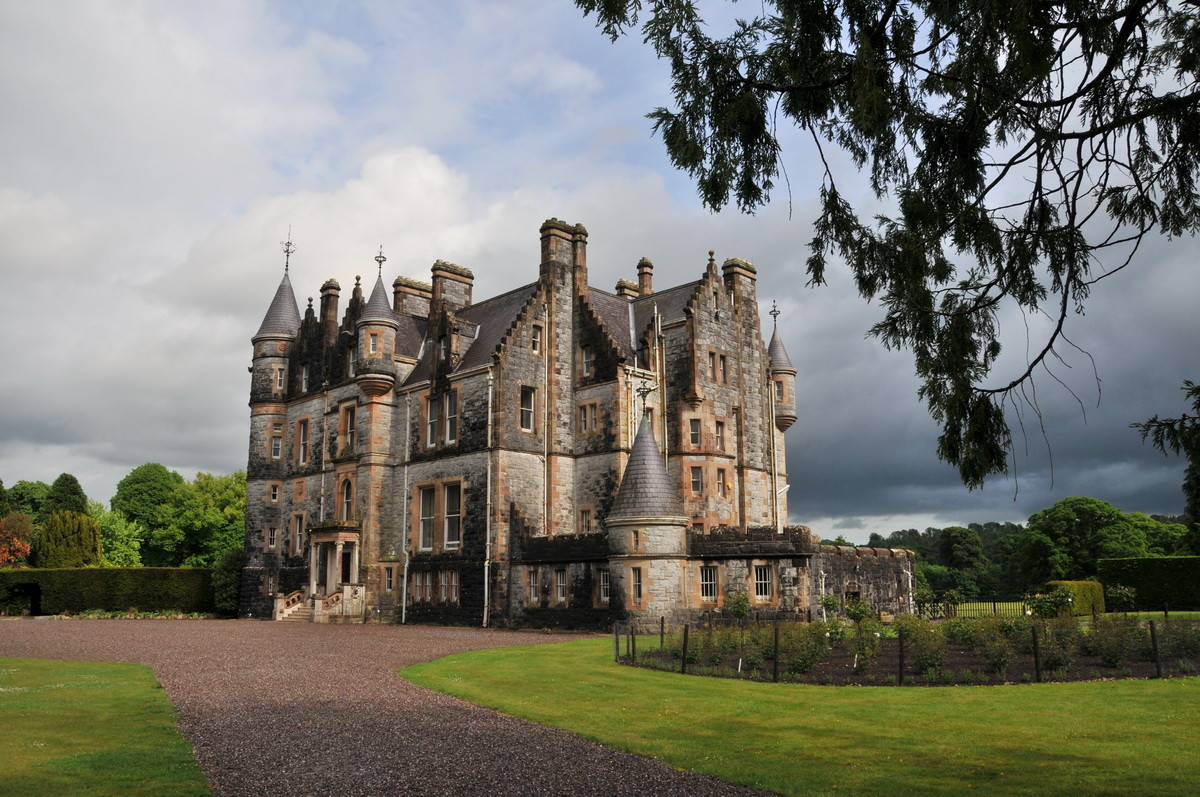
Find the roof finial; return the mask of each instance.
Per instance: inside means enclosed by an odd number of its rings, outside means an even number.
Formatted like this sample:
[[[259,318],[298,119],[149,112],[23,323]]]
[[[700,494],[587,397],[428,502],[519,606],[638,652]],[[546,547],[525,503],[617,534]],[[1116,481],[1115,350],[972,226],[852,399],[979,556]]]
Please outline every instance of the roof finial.
[[[642,402],[642,413],[644,417],[647,410],[646,406],[648,395],[653,392],[654,388],[650,384],[648,380],[643,379],[640,383],[636,390]]]
[[[285,276],[288,272],[290,263],[290,254],[295,251],[295,247],[291,239],[291,225],[289,224],[288,238],[285,242],[281,242],[285,256]]]
[[[708,264],[709,268],[715,268],[715,250],[709,250],[708,255],[709,255]]]
[[[777,317],[782,313],[778,309],[775,301],[773,299],[772,306],[772,310],[768,312],[773,318],[773,330],[777,329]]]
[[[387,258],[383,254],[383,249],[381,244],[379,251],[379,253],[374,259],[378,265],[378,274],[381,278],[382,272],[382,266]]]

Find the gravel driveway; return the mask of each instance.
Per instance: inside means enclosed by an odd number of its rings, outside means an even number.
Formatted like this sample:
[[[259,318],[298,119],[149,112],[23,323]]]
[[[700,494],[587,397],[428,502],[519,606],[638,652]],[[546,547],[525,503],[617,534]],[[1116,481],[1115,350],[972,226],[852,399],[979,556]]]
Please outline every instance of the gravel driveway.
[[[327,795],[380,794],[463,795],[749,795],[762,793],[668,767],[643,757],[620,753],[566,732],[517,720],[411,684],[394,675],[398,668],[462,651],[560,641],[566,637],[523,632],[419,626],[330,625],[239,620],[72,620],[0,618],[0,656],[134,662],[152,665],[178,711],[180,728],[193,744],[200,764],[218,795]]]

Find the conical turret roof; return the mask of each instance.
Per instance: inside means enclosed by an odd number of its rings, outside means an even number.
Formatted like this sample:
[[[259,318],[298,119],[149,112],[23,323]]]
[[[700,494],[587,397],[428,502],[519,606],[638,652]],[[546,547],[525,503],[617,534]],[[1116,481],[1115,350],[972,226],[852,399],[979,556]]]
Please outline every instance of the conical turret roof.
[[[301,323],[301,318],[291,283],[286,271],[255,338],[270,335],[281,335],[294,336],[297,332]]]
[[[359,320],[360,324],[371,322],[384,322],[393,325],[397,325],[397,319],[390,302],[388,292],[380,275],[376,282],[369,299]]]
[[[776,328],[773,333],[768,349],[770,369],[774,371],[782,370],[794,372],[796,371],[787,353],[777,328]]]
[[[639,429],[616,496],[607,518],[611,519],[639,517],[666,517],[677,518],[685,516],[683,504],[678,487],[670,478],[648,420],[644,418]]]

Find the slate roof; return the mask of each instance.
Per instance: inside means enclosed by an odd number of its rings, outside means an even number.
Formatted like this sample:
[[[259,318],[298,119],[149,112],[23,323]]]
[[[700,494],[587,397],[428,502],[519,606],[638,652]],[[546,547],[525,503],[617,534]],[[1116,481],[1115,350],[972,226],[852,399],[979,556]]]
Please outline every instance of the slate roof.
[[[622,355],[629,363],[635,363],[636,344],[637,336],[633,329],[633,315],[631,311],[630,302],[615,295],[589,286],[588,302],[596,313],[608,334],[615,340]]]
[[[697,280],[635,299],[632,303],[634,310],[633,326],[635,339],[640,339],[651,324],[655,307],[657,307],[663,323],[666,324],[685,319],[685,309],[698,287],[701,281]]]
[[[285,273],[260,327],[254,338],[269,335],[281,335],[294,336],[300,328],[301,319],[294,293],[288,274]]]
[[[460,310],[455,313],[461,324],[460,332],[462,336],[460,351],[462,358],[456,370],[466,370],[488,364],[504,336],[537,287],[537,283],[532,283]],[[432,345],[425,345],[417,364],[404,384],[416,384],[428,380],[434,352]],[[427,334],[427,330],[422,330],[422,338]]]
[[[381,276],[378,277],[369,299],[359,320],[359,324],[371,321],[383,321],[393,324],[398,322],[397,316],[392,308],[388,293]]]
[[[666,468],[649,422],[644,417],[638,432],[617,493],[607,518],[612,519],[631,517],[685,517],[682,500],[677,485],[671,480]]]
[[[776,328],[773,333],[768,349],[770,370],[789,370],[795,373],[796,369],[791,362],[777,328]]]

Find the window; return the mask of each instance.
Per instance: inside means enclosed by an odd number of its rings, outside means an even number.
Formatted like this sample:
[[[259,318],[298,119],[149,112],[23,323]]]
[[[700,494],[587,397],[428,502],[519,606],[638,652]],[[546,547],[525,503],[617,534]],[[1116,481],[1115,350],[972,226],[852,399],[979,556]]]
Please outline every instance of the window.
[[[726,355],[719,355],[720,380],[722,384],[728,384],[728,376],[727,359]]]
[[[694,533],[703,534],[705,530],[704,521],[693,521],[692,526],[692,530]]]
[[[690,471],[691,477],[691,490],[694,495],[699,495],[703,490],[703,469],[700,467],[692,467]]]
[[[698,448],[701,444],[701,423],[699,419],[692,419],[689,421],[690,441],[691,446]]]
[[[590,346],[583,346],[581,349],[582,375],[586,378],[593,376],[594,362],[592,350]]]
[[[283,423],[277,423],[272,425],[271,448],[271,458],[276,460],[280,459],[282,450],[282,441]]]
[[[301,465],[307,464],[309,457],[309,427],[307,419],[298,423],[298,460]]]
[[[390,593],[394,591],[394,567],[383,567],[384,581],[384,591]]]
[[[276,370],[276,392],[282,392],[285,390],[286,382],[286,369],[280,368]]]
[[[718,420],[715,424],[715,444],[718,451],[725,451],[725,423]]]
[[[606,569],[599,572],[600,582],[600,600],[606,604],[610,599],[610,574]]]
[[[298,555],[302,549],[302,545],[304,526],[304,514],[297,514],[293,516],[292,528],[291,551],[292,555]]]
[[[429,550],[433,548],[435,492],[433,487],[420,488],[420,531],[419,548],[423,550]]]
[[[309,388],[309,366],[306,364],[301,366],[300,383],[300,392],[307,392]]]
[[[579,532],[585,534],[590,532],[592,528],[592,514],[590,509],[584,509],[579,511]]]
[[[415,572],[413,575],[413,584],[412,597],[414,601],[418,601],[430,602],[432,595],[432,590],[433,574],[428,572]]]
[[[271,549],[275,548],[277,544],[277,528],[269,528],[267,531],[267,547]]]
[[[770,600],[773,594],[772,575],[772,569],[768,564],[767,566],[754,566],[755,588],[755,596],[756,600],[765,601]]]
[[[561,604],[565,604],[567,600],[567,572],[565,568],[560,568],[555,570],[555,593],[556,603]]]
[[[280,491],[280,486],[277,484],[272,484],[270,487],[270,503],[278,503]]]
[[[444,574],[449,586],[449,601],[455,604],[459,603],[459,571],[449,571]]]
[[[446,603],[448,596],[448,582],[447,573],[441,573],[438,580],[439,590],[439,602]]]
[[[461,486],[457,484],[445,485],[444,492],[445,511],[444,522],[444,544],[446,549],[456,549],[460,546],[461,538]]]
[[[451,390],[445,394],[444,398],[445,410],[445,443],[454,443],[457,437],[458,417],[458,403],[457,390]]]
[[[341,519],[345,521],[349,521],[353,519],[354,514],[353,495],[353,483],[348,479],[343,482],[341,494]]]
[[[704,601],[715,602],[717,599],[717,566],[702,566],[700,569],[701,593],[701,599]]]
[[[775,386],[775,395],[776,401],[780,402],[784,401],[784,386],[782,380],[778,380],[774,382]]]
[[[642,570],[640,567],[633,567],[631,571],[632,590],[633,600],[636,605],[642,602],[643,593]]]
[[[433,397],[429,397],[426,402],[427,406],[427,434],[426,443],[427,447],[434,447],[437,442],[438,430],[440,423],[440,402],[438,398]]]
[[[444,361],[449,360],[451,351],[451,341],[448,336],[444,336],[439,340],[440,359]]]
[[[378,335],[373,333],[369,335],[369,353],[373,355],[377,353],[378,349]]]
[[[534,413],[536,389],[528,386],[522,386],[520,392],[520,428],[525,431],[533,431],[534,427]]]
[[[529,602],[536,603],[539,601],[539,581],[538,568],[534,567],[530,567],[528,573]]]
[[[345,365],[346,375],[351,378],[355,376],[355,349],[351,349],[346,352]]]
[[[345,408],[345,429],[346,435],[345,437],[347,450],[354,450],[356,442],[356,407],[352,405]]]
[[[532,328],[531,333],[531,350],[536,354],[540,354],[542,350],[543,341],[542,343],[543,330],[542,326],[534,324]]]
[[[717,376],[716,354],[713,352],[709,352],[708,356],[709,362],[709,377],[711,381],[716,382]]]
[[[589,431],[595,432],[598,427],[597,416],[598,418],[598,405],[594,403],[579,406],[579,433],[585,433]]]
[[[718,493],[722,498],[727,497],[726,469],[717,469]]]

